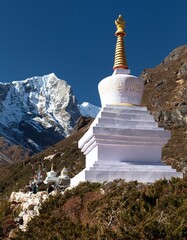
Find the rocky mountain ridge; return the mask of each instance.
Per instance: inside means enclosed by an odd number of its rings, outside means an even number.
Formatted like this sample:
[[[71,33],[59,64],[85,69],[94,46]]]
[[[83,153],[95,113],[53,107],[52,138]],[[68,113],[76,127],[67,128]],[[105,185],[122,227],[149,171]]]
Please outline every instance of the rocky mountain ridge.
[[[63,80],[58,79],[54,73],[40,77],[34,77],[21,81],[15,81],[11,83],[0,83],[0,150],[10,158],[10,159],[17,160],[23,159],[33,153],[38,152],[50,146],[68,136],[72,131],[78,119],[82,115],[81,111],[88,115],[93,115],[94,108],[97,113],[96,107],[87,103],[86,105],[87,109],[85,113],[85,104],[81,105],[77,105],[77,101],[72,91],[72,88]],[[91,109],[87,108],[91,105]]]

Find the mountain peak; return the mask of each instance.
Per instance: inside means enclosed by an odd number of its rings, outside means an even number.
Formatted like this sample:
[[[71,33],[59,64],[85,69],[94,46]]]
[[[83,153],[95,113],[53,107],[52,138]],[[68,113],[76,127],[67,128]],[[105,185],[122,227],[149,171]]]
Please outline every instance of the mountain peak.
[[[96,106],[91,104],[87,102],[83,102],[83,103],[78,105],[78,108],[81,114],[81,115],[86,117],[88,116],[94,118],[96,117],[101,108],[97,107]]]
[[[0,83],[0,109],[1,113],[0,120],[0,135],[12,142],[12,143],[22,145],[26,148],[32,149],[34,151],[39,151],[46,147],[59,141],[69,135],[73,129],[80,114],[80,113],[77,107],[77,102],[71,88],[67,83],[67,82],[56,77],[55,73],[51,73],[47,75],[31,77],[20,81],[14,81],[8,84]]]

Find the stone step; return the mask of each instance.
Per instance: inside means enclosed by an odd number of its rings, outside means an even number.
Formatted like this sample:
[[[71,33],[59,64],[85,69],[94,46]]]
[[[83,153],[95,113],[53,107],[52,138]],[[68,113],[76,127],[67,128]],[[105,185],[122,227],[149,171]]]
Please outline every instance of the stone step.
[[[120,113],[127,113],[131,114],[129,113],[136,114],[143,114],[150,113],[147,109],[146,107],[121,107],[115,106],[111,106],[109,107],[104,107],[102,111],[105,112]]]
[[[142,111],[147,111],[147,107],[138,106],[134,106],[118,105],[107,105],[102,109],[108,109],[110,111],[116,111],[120,110],[118,111],[123,110],[121,111],[125,110],[123,111],[127,110],[131,110],[135,111],[133,110]]]
[[[181,172],[177,172],[173,169],[170,166],[170,170],[164,166],[162,171],[155,169],[155,171],[146,170],[131,169],[131,171],[128,170],[130,169],[126,169],[126,171],[121,170],[117,171],[116,170],[110,171],[104,170],[98,171],[100,170],[87,170],[85,169],[73,178],[71,180],[71,187],[77,186],[80,182],[90,181],[93,182],[106,182],[112,181],[115,179],[123,179],[126,181],[136,181],[144,183],[152,183],[156,181],[156,180],[165,179],[171,179],[172,177],[181,178],[184,176]]]
[[[111,119],[109,118],[101,118],[99,119],[98,120],[98,124],[95,125],[98,126],[102,126],[107,127],[109,126],[113,128],[121,127],[124,128],[136,128],[134,129],[141,128],[143,129],[148,128],[158,128],[158,124],[156,122],[152,121],[137,121],[133,119],[134,120],[129,120],[120,119],[116,118],[111,121]]]
[[[123,179],[126,181],[136,181],[146,183],[150,183],[160,179],[171,179],[171,177],[177,177],[182,178],[182,173],[174,171],[173,171],[172,167],[170,170],[166,169],[162,171],[160,171],[154,170],[156,171],[145,170],[139,171],[137,170],[133,171],[135,170],[128,171],[130,170],[122,171],[98,171],[96,170],[92,171],[86,170],[85,173],[85,181],[100,182],[108,181],[112,181],[115,179]]]
[[[164,171],[168,170],[174,172],[177,170],[171,168],[171,166],[163,165],[149,164],[151,165],[145,164],[147,165],[131,165],[133,164],[128,165],[120,164],[122,165],[108,164],[101,163],[103,164],[94,164],[93,167],[90,168],[90,171],[123,171],[130,171],[128,170],[137,171],[143,171],[147,170],[152,171]]]
[[[146,114],[142,114],[138,113],[139,114],[127,113],[118,113],[112,112],[114,113],[110,112],[101,112],[101,114],[100,118],[108,118],[113,120],[114,119],[130,120],[134,120],[137,121],[135,120],[142,121],[140,120],[147,121],[154,121],[154,118],[147,112]]]
[[[163,131],[165,130],[161,128],[149,129],[129,129],[131,128],[126,129],[121,127],[117,128],[107,127],[99,126],[95,126],[97,127],[93,127],[93,134],[98,135],[109,136],[107,135],[119,136],[134,137],[138,138],[140,137],[145,139],[149,138],[153,138],[168,139],[169,136],[170,138],[170,132],[168,131]]]

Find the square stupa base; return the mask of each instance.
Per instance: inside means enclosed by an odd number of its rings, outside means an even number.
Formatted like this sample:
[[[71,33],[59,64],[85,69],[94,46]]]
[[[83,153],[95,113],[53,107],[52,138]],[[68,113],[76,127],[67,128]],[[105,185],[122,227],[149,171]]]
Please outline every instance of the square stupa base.
[[[140,182],[153,182],[159,179],[169,179],[172,177],[177,177],[182,178],[182,173],[177,172],[169,166],[165,165],[161,162],[161,154],[162,148],[167,142],[170,136],[170,132],[166,131],[162,128],[157,128],[159,127],[145,107],[129,106],[119,106],[109,105],[101,109],[101,110],[89,129],[79,141],[79,147],[86,156],[86,166],[84,170],[71,179],[71,187],[75,186],[84,181],[99,182],[110,181],[121,178],[127,181],[132,181],[136,180]]]

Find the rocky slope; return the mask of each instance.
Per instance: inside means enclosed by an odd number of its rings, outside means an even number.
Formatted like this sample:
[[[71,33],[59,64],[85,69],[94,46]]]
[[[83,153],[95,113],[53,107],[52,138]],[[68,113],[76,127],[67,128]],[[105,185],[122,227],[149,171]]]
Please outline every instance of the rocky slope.
[[[167,129],[171,130],[171,138],[168,143],[163,150],[163,160],[168,163],[179,169],[181,169],[187,165],[187,45],[184,45],[173,50],[163,61],[163,62],[154,68],[150,69],[145,69],[141,75],[141,77],[144,81],[145,88],[142,103],[150,109],[153,115],[160,125]]]

